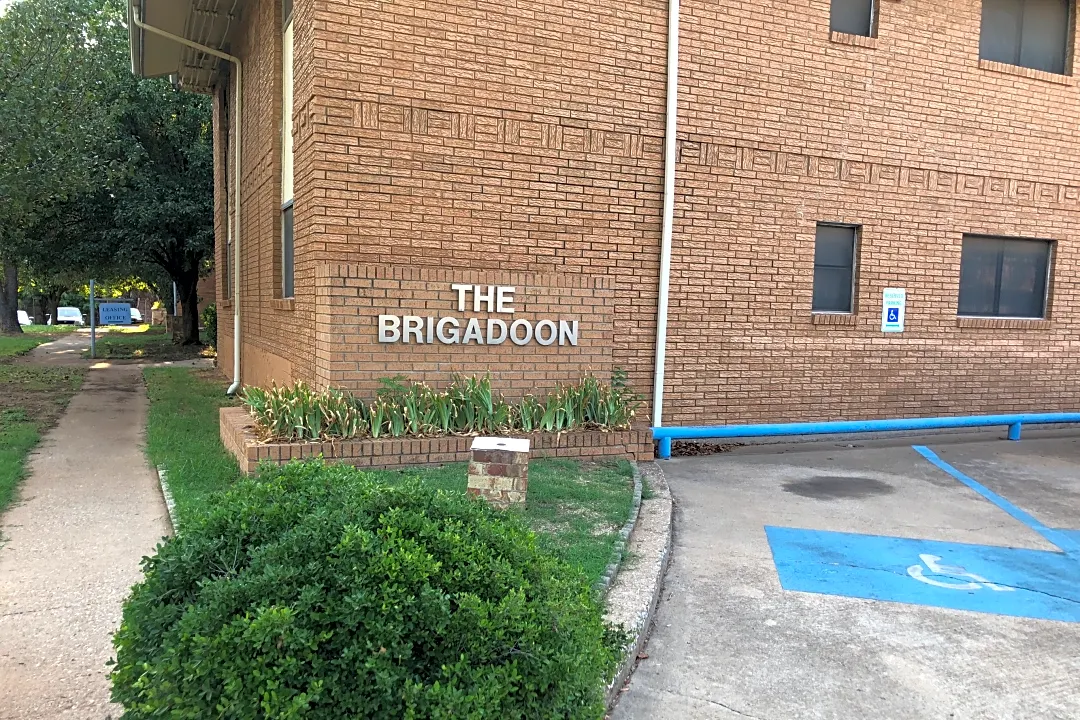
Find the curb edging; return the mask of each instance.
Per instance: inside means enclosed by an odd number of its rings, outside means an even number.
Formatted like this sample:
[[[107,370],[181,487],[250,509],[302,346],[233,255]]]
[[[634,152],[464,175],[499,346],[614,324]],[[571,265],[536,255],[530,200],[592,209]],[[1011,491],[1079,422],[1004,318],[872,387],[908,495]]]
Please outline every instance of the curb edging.
[[[179,527],[179,522],[176,515],[175,502],[167,481],[167,472],[163,466],[158,466],[157,471],[161,492],[166,505],[170,525],[172,533],[175,537]]]
[[[606,700],[609,711],[615,706],[623,689],[636,667],[638,656],[645,644],[655,617],[672,551],[674,512],[672,497],[660,465],[653,463],[643,463],[643,474],[647,474],[654,497],[643,502],[635,528],[636,534],[628,544],[631,550],[641,554],[640,562],[618,574],[609,588],[607,620],[616,624],[621,624],[629,631],[631,638],[624,649],[624,654],[617,671],[607,689]]]
[[[634,483],[632,507],[627,520],[620,531],[618,540],[613,549],[611,562],[605,568],[604,574],[594,587],[602,596],[606,596],[613,582],[617,576],[628,543],[629,537],[637,523],[639,517],[642,498],[643,483],[641,472],[636,462],[630,462]]]

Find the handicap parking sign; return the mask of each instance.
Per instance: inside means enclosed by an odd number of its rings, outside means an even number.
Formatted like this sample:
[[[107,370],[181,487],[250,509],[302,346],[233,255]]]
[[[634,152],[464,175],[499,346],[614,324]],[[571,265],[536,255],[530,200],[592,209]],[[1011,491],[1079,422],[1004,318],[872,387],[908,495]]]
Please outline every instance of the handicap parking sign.
[[[886,288],[883,292],[882,319],[881,332],[898,333],[904,331],[904,322],[906,299],[906,290],[901,288]]]

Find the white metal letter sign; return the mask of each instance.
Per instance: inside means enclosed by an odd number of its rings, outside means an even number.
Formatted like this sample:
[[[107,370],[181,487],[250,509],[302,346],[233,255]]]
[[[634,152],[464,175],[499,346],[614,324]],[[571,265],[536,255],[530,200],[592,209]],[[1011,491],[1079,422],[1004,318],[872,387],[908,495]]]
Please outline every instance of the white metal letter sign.
[[[542,319],[537,322],[522,318],[431,316],[379,314],[378,319],[378,338],[380,343],[430,344],[434,343],[453,344],[500,345],[508,341],[519,346],[535,343],[542,346],[578,346],[579,319]],[[513,316],[516,288],[512,286],[486,286],[454,283],[450,287],[455,294],[457,313],[485,313]]]

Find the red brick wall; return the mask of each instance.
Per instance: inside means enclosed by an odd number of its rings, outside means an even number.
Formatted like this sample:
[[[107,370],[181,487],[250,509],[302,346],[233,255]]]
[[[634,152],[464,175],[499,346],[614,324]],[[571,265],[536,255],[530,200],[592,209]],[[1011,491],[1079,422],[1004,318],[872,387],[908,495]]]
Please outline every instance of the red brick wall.
[[[684,0],[682,7],[679,157],[665,413],[667,424],[872,417],[1076,407],[1080,391],[1070,377],[1078,359],[1075,279],[1080,167],[1071,134],[1080,105],[1072,80],[979,61],[980,1],[882,0],[876,39],[858,40],[828,33],[830,0],[772,3]],[[251,383],[291,377],[367,387],[377,375],[442,373],[487,365],[483,358],[445,352],[445,345],[389,357],[357,310],[321,298],[366,298],[330,290],[331,268],[421,268],[462,277],[523,273],[581,278],[610,292],[610,363],[627,369],[643,394],[651,388],[661,204],[666,3],[624,4],[418,2],[371,3],[358,0],[296,0],[296,300],[276,301],[279,185],[280,33],[277,0],[256,0],[246,12],[240,45],[249,81],[245,99],[245,379]],[[1047,321],[973,322],[956,318],[961,236],[966,232],[1055,239],[1054,282]],[[818,220],[862,225],[855,315],[848,318],[816,318],[810,314],[815,229]],[[906,333],[880,334],[881,291],[887,286],[908,289]],[[534,359],[526,353],[501,357],[494,369],[512,392],[539,380],[515,369]],[[547,382],[573,370],[568,366],[542,371]],[[387,296],[385,308],[399,307],[404,300]]]
[[[980,2],[881,2],[878,37],[860,47],[829,38],[829,0],[766,7],[756,3],[686,1],[683,6],[680,158],[672,282],[666,423],[677,424],[881,417],[1075,408],[1080,390],[1072,377],[1079,356],[1075,269],[1080,259],[1074,239],[1080,229],[1080,167],[1071,128],[1080,104],[1071,78],[1026,77],[992,70],[979,60]],[[961,239],[964,232],[1057,239],[1049,322],[957,320]],[[811,311],[815,227],[818,220],[862,224],[855,315],[816,325]],[[886,286],[907,288],[906,333],[891,336],[880,333],[881,293]]]
[[[282,299],[281,234],[281,107],[282,37],[280,0],[251,0],[245,5],[243,20],[230,50],[243,60],[243,120],[240,288],[239,296],[242,321],[242,377],[246,384],[284,383],[294,379],[313,380],[314,300],[313,268],[310,263],[301,270],[298,256],[295,300]],[[219,363],[226,368],[232,368],[233,304],[225,295],[225,221],[222,185],[224,169],[219,122],[216,135],[217,197],[217,242],[216,269],[219,292]],[[296,55],[309,50],[311,32],[296,33]],[[310,201],[297,189],[297,216]],[[297,152],[297,178],[308,167]],[[228,167],[231,190],[234,181],[231,149]],[[303,99],[294,89],[294,105],[299,108]],[[215,101],[215,118],[220,119],[220,98]],[[296,238],[297,255],[303,243],[299,233]],[[304,2],[297,2],[297,23]],[[233,94],[233,78],[228,77],[229,93]]]
[[[286,443],[263,443],[256,437],[251,416],[241,407],[223,407],[219,415],[219,434],[225,448],[236,457],[242,472],[251,474],[264,462],[282,464],[291,460],[323,457],[329,462],[339,462],[363,468],[393,467],[470,461],[473,436],[457,436],[386,439],[336,440],[332,442]],[[557,433],[530,433],[532,458],[577,458],[587,460],[617,457],[639,462],[654,459],[652,434],[648,427],[609,432],[581,431]]]
[[[647,391],[651,381],[661,202],[665,2],[654,0],[638,5],[581,4],[572,0],[519,4],[404,1],[378,4],[353,0],[300,0],[299,23],[312,11],[311,98],[298,112],[297,148],[306,147],[313,163],[297,179],[298,267],[334,263],[368,266],[440,268],[463,277],[511,272],[578,278],[584,284],[611,288],[614,298],[604,335],[610,339],[611,362],[628,370],[640,390]],[[537,362],[535,347],[502,349],[493,365],[485,358],[445,352],[445,347],[419,349],[391,364],[371,356],[369,327],[342,334],[352,321],[345,317],[335,331],[341,344],[360,353],[355,377],[407,373],[492,370],[510,393],[529,391],[534,380],[580,375],[595,365],[591,358],[559,354],[561,366],[537,368],[527,377],[523,368]],[[319,327],[337,322],[334,308],[319,308]]]

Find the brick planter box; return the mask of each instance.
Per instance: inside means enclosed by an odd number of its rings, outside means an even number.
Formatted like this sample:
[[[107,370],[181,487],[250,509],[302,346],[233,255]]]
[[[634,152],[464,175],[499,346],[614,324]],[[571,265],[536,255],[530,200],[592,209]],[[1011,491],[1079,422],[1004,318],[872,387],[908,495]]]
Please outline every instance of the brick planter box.
[[[260,443],[254,435],[252,417],[241,407],[227,407],[220,410],[220,434],[223,444],[238,460],[243,473],[252,473],[263,460],[282,464],[292,459],[309,458],[321,455],[328,460],[338,461],[358,467],[385,468],[398,466],[466,462],[471,458],[472,436],[457,436],[430,438],[370,439],[312,443]],[[628,431],[612,432],[584,431],[559,434],[539,433],[526,435],[532,442],[532,457],[555,457],[582,458],[619,457],[637,461],[651,460],[654,456],[652,436],[648,429],[633,429]]]

